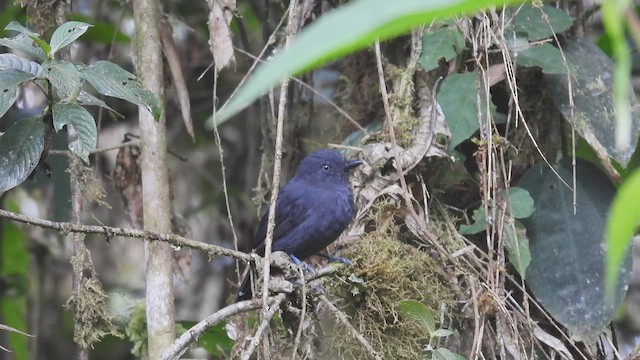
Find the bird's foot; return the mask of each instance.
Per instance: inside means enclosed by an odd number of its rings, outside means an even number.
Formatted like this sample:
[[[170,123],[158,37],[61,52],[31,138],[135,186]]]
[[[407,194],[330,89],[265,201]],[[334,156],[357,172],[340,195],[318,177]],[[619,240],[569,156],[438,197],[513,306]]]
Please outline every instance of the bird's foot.
[[[297,265],[303,268],[303,270],[305,270],[311,274],[315,274],[315,271],[312,266],[311,266],[307,263],[303,261],[302,261],[295,256],[294,255],[290,255],[291,260]]]
[[[332,255],[318,254],[319,256],[323,257],[329,261],[330,262],[337,262],[345,264],[351,266],[353,266],[353,264],[350,260],[345,258]]]

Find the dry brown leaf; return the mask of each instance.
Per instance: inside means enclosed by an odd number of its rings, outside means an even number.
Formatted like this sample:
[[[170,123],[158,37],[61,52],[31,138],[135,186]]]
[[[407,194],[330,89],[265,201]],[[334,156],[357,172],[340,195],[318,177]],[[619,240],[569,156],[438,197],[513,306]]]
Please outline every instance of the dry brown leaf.
[[[216,70],[219,71],[230,64],[234,59],[234,53],[230,25],[236,6],[235,0],[209,0],[208,2],[210,9],[208,24],[210,35],[210,48],[214,58]]]

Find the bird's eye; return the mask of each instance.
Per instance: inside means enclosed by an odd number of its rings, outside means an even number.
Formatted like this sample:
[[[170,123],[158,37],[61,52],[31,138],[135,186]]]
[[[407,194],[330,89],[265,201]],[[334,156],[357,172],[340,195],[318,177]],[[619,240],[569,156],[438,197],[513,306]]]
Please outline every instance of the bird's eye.
[[[329,171],[331,167],[329,166],[331,165],[326,164],[323,166],[323,170],[325,171]]]

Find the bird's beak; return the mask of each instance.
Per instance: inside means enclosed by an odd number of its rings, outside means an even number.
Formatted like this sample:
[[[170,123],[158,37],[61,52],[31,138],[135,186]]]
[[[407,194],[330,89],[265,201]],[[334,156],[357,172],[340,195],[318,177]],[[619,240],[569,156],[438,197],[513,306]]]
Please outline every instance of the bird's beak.
[[[349,160],[351,161],[347,161],[347,163],[345,167],[345,171],[348,171],[353,169],[363,164],[363,161],[361,160]]]

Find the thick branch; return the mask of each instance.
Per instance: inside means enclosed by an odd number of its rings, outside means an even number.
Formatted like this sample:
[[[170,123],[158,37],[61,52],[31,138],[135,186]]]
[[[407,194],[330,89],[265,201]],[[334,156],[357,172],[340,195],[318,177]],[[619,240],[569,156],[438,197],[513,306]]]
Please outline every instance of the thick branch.
[[[0,217],[19,222],[35,226],[56,230],[62,233],[72,233],[101,234],[109,237],[118,236],[150,240],[154,240],[168,243],[176,247],[186,247],[206,252],[212,255],[228,256],[247,261],[252,261],[252,255],[230,249],[185,238],[178,235],[120,228],[105,226],[72,224],[67,222],[54,222],[11,212],[6,210],[0,209]]]

